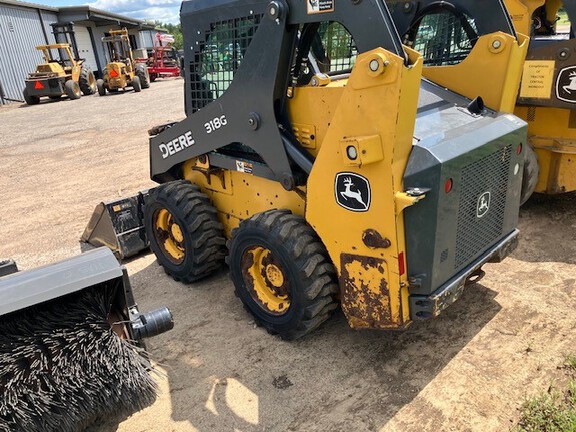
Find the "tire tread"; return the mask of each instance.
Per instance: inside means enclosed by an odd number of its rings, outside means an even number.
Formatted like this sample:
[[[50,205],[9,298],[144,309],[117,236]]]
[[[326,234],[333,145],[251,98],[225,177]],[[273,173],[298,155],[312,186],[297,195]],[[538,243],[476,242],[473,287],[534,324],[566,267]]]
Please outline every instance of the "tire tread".
[[[289,340],[297,339],[306,335],[318,327],[329,318],[338,306],[336,295],[339,290],[336,280],[336,271],[323,244],[314,230],[307,223],[303,217],[292,214],[289,210],[278,210],[274,209],[259,213],[241,222],[239,227],[232,232],[232,240],[227,243],[229,247],[234,243],[236,236],[247,229],[259,228],[268,231],[271,238],[285,246],[293,261],[303,283],[299,288],[303,290],[305,304],[301,306],[304,309],[300,321],[295,323],[294,327],[281,333],[269,323],[259,318],[256,314],[252,314],[257,325],[264,327],[270,334],[279,334],[282,339]],[[243,298],[236,285],[236,294],[239,298]],[[250,309],[245,302],[245,307],[250,313]]]
[[[162,263],[161,259],[158,260],[165,270],[169,274],[176,280],[186,283],[191,283],[209,275],[221,265],[226,254],[225,245],[225,239],[223,235],[223,227],[218,218],[216,209],[212,206],[208,197],[195,185],[185,180],[181,180],[168,183],[158,187],[153,191],[150,197],[150,202],[158,201],[165,202],[173,207],[167,210],[173,212],[176,208],[184,226],[183,231],[188,232],[192,239],[191,243],[193,250],[191,264],[185,276],[172,274]],[[162,252],[154,250],[156,255]]]

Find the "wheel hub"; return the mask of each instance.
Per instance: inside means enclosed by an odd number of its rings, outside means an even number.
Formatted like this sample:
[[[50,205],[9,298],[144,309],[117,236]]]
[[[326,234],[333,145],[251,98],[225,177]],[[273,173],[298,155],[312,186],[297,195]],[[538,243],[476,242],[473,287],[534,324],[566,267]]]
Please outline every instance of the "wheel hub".
[[[175,223],[174,222],[171,226],[171,231],[172,237],[176,242],[180,243],[184,240],[182,231],[179,225]]]
[[[284,277],[282,272],[279,267],[273,264],[268,264],[265,269],[266,277],[267,279],[274,287],[279,288],[284,284]]]
[[[184,235],[180,226],[175,221],[172,215],[168,210],[163,208],[157,211],[154,216],[155,233],[157,241],[166,257],[170,259],[173,263],[178,264],[182,263],[185,257]]]
[[[282,315],[287,312],[290,306],[290,291],[288,282],[281,265],[275,258],[270,250],[264,247],[258,246],[253,246],[244,253],[242,260],[242,273],[249,292],[254,301],[266,312],[273,315]]]

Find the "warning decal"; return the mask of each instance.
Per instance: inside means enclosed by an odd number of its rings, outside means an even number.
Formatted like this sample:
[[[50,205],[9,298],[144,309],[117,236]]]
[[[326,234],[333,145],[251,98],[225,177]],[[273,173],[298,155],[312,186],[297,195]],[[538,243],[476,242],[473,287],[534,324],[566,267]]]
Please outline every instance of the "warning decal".
[[[523,75],[520,93],[520,97],[524,98],[550,99],[552,94],[552,87],[555,69],[555,61],[544,61],[530,60],[525,62],[524,66]]]
[[[243,172],[249,174],[253,174],[253,164],[248,162],[240,161],[236,160],[236,170],[240,172]]]
[[[314,14],[321,13],[330,12],[334,11],[334,0],[305,0],[307,3],[307,14]]]

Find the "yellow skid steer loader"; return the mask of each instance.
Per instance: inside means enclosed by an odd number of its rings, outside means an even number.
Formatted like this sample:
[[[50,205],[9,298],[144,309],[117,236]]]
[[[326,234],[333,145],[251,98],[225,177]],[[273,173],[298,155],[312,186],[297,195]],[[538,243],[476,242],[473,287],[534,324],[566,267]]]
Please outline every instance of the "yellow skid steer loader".
[[[468,92],[461,79],[439,85],[422,75],[426,57],[402,43],[390,10],[383,0],[354,2],[274,0],[239,1],[185,1],[180,10],[185,49],[184,63],[186,119],[150,130],[150,177],[161,185],[149,191],[142,203],[144,234],[159,262],[173,278],[189,284],[213,273],[226,258],[236,293],[259,325],[287,340],[304,336],[322,324],[340,304],[352,328],[405,329],[414,321],[435,317],[460,297],[465,285],[481,279],[485,262],[500,262],[515,249],[526,136],[526,122],[501,111],[513,110],[526,48],[526,38],[487,27],[463,63],[470,71],[486,60],[501,72],[491,85],[483,85],[480,92]],[[104,205],[104,221],[117,217],[109,207]],[[500,0],[482,2],[504,8]]]

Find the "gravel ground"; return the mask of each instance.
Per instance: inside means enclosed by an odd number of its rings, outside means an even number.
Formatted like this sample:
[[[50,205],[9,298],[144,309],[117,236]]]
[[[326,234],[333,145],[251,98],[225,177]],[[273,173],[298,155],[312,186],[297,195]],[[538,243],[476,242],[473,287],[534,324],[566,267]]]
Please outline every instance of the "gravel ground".
[[[202,283],[186,286],[167,278],[150,253],[127,262],[137,299],[144,310],[167,304],[173,311],[177,328],[150,341],[149,349],[158,363],[161,394],[155,404],[118,425],[101,425],[95,431],[413,431],[432,430],[461,431],[503,431],[513,426],[524,398],[547,388],[557,375],[566,354],[575,351],[576,263],[576,196],[569,195],[555,198],[536,197],[521,211],[522,240],[518,250],[502,264],[486,266],[487,276],[479,283],[468,288],[462,298],[438,319],[413,326],[405,332],[362,332],[350,330],[341,312],[308,338],[294,342],[283,342],[255,326],[235,295],[225,269]],[[0,189],[3,193],[0,232],[0,256],[15,258],[24,270],[81,253],[79,238],[97,202],[127,195],[149,186],[147,130],[154,125],[183,118],[182,80],[159,81],[140,93],[85,97],[78,101],[47,102],[31,107],[15,105],[0,108]]]

